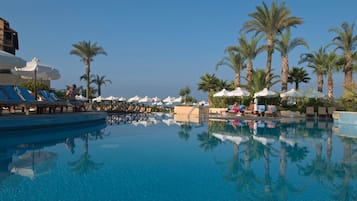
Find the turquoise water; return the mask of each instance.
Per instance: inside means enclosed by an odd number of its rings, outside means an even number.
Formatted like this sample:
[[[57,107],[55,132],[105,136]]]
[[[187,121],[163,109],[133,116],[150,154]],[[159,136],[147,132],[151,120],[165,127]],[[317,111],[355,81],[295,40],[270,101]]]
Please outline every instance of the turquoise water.
[[[256,200],[357,200],[357,152],[357,139],[349,137],[340,137],[332,122],[324,121],[275,122],[271,121],[213,121],[198,123],[177,123],[170,116],[158,115],[134,117],[114,116],[108,124],[100,121],[96,124],[72,126],[42,130],[30,130],[18,132],[1,132],[0,151],[0,200],[19,200],[34,201],[51,200],[68,201],[121,200],[125,201],[136,200],[170,201],[175,200],[211,201]]]

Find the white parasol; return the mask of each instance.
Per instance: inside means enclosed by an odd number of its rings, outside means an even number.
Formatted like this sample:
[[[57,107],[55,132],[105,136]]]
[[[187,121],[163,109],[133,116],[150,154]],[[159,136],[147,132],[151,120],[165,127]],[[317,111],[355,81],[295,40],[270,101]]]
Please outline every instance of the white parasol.
[[[60,78],[60,74],[58,70],[48,65],[40,63],[38,58],[34,58],[29,62],[27,62],[25,67],[21,68],[15,67],[15,74],[19,75],[24,79],[34,79],[36,83],[37,78],[38,79],[43,80],[56,80]]]
[[[132,97],[127,100],[127,102],[138,102],[141,98],[137,95],[133,97]]]
[[[2,50],[0,50],[0,70],[10,70],[14,68],[15,67],[24,67],[26,65],[26,61],[21,58],[9,53]]]
[[[282,98],[289,97],[296,98],[300,98],[304,97],[304,94],[298,90],[297,90],[293,88],[293,89],[290,90],[286,92],[280,94],[281,99]]]
[[[230,91],[228,92],[228,96],[232,97],[236,97],[249,96],[250,94],[251,93],[246,90],[240,87],[238,87],[232,91]]]
[[[275,97],[279,95],[275,92],[270,90],[269,90],[266,88],[262,89],[264,90],[254,93],[254,98],[259,97],[265,97],[269,98],[270,97]]]
[[[225,89],[222,89],[222,90],[214,94],[213,97],[227,97],[228,95],[228,93],[229,91]]]
[[[305,91],[305,93],[304,94],[306,98],[313,98],[317,99],[318,98],[326,98],[326,95],[325,94],[314,89],[312,89]]]

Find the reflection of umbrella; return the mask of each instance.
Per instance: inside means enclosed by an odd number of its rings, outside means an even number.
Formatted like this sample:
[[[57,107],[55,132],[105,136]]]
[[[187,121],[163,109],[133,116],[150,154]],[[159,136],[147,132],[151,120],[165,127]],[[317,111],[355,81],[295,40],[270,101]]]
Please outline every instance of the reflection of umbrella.
[[[323,93],[318,91],[314,89],[310,89],[310,90],[305,91],[304,95],[306,96],[304,97],[311,98],[317,98],[315,99],[320,98],[324,98],[326,97],[324,93],[323,95]]]
[[[262,89],[264,90],[254,93],[254,98],[259,97],[268,97],[266,98],[272,97],[276,97],[278,94],[276,92],[269,90],[266,88]]]
[[[20,155],[18,159],[13,161],[9,166],[11,173],[17,174],[23,176],[29,177],[30,179],[34,179],[35,177],[48,172],[54,167],[55,163],[55,159],[57,158],[57,154],[52,152],[49,152],[40,151],[36,152],[27,152],[21,155]]]
[[[280,94],[280,97],[284,98],[285,97],[300,98],[304,97],[304,94],[302,92],[298,91],[293,88],[293,89],[290,90],[286,92]]]
[[[214,94],[213,97],[227,97],[228,95],[228,91],[226,89],[222,89],[222,90]]]
[[[249,96],[250,94],[251,93],[246,90],[240,87],[238,87],[232,91],[228,92],[228,96],[234,97],[233,96],[239,97],[244,96]]]
[[[10,70],[14,68],[15,66],[20,67],[24,67],[26,65],[26,61],[21,58],[9,53],[2,50],[0,50],[0,70]]]

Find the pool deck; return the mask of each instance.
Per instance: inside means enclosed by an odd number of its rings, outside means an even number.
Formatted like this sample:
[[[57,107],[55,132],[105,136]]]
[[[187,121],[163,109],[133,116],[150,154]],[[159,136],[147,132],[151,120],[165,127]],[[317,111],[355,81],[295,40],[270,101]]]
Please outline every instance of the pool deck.
[[[66,125],[70,125],[83,123],[103,121],[107,118],[107,112],[87,111],[89,112],[69,112],[50,114],[34,114],[30,115],[16,114],[8,114],[0,116],[0,131],[5,130],[21,130],[33,128],[46,128]]]

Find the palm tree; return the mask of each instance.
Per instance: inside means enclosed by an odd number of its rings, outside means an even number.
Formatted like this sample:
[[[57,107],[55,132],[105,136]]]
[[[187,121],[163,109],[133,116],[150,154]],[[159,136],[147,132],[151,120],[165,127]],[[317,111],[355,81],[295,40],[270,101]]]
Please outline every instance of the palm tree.
[[[328,99],[330,103],[333,101],[333,76],[332,76],[334,71],[338,71],[339,69],[339,64],[340,60],[338,56],[335,52],[331,52],[326,55],[325,63],[324,67],[325,66],[328,78]]]
[[[295,83],[295,89],[298,90],[299,88],[299,83],[303,82],[304,83],[308,83],[311,78],[309,76],[307,72],[302,68],[294,67],[289,71],[288,76],[288,80],[286,80],[290,83]]]
[[[253,70],[252,78],[252,83],[251,92],[255,92],[259,91],[263,89],[268,85],[266,82],[266,72],[262,69],[256,69],[258,70]],[[269,82],[269,86],[272,86],[280,82],[280,80],[274,80],[280,77],[271,73]]]
[[[333,40],[332,45],[336,46],[336,49],[338,49],[342,50],[345,58],[344,73],[345,73],[344,82],[345,87],[351,86],[353,83],[353,66],[354,58],[352,57],[356,57],[357,53],[356,46],[357,48],[357,35],[354,35],[353,30],[354,32],[354,23],[350,24],[343,22],[341,26],[341,28],[336,27],[329,30],[329,32],[333,32],[337,34],[337,36],[333,38]],[[345,93],[347,92],[345,88]]]
[[[191,92],[190,88],[187,86],[183,88],[182,88],[179,93],[180,96],[184,97],[184,101],[186,105],[188,102],[188,97]]]
[[[225,52],[228,52],[229,56],[230,57],[226,57],[221,60],[216,64],[215,68],[216,72],[220,66],[227,66],[232,69],[235,73],[235,79],[234,84],[235,82],[235,87],[240,87],[241,83],[240,78],[242,69],[244,68],[244,63],[245,59],[239,52],[235,53],[230,49],[226,48]]]
[[[216,91],[219,86],[216,84],[220,81],[219,80],[214,74],[209,74],[207,73],[200,77],[201,81],[202,82],[198,83],[198,89],[205,92],[208,92],[208,102],[210,106],[210,99],[211,93],[212,91]]]
[[[308,48],[308,45],[306,41],[302,38],[295,38],[291,39],[290,27],[289,29],[286,29],[285,33],[281,35],[281,39],[277,41],[276,45],[276,49],[281,53],[282,63],[282,70],[281,75],[282,85],[282,89],[281,87],[282,92],[286,92],[287,91],[287,87],[289,70],[289,66],[288,55],[295,47],[303,45],[304,46]]]
[[[102,85],[105,85],[106,87],[106,83],[112,83],[111,80],[107,79],[106,80],[106,76],[102,76],[96,75],[95,74],[94,79],[91,80],[91,83],[93,83],[97,85],[98,92],[98,96],[101,96],[101,89]]]
[[[93,61],[93,57],[99,54],[102,54],[107,55],[107,54],[102,47],[97,45],[97,43],[93,43],[92,45],[91,41],[81,41],[76,44],[71,45],[75,48],[70,51],[70,54],[79,56],[80,57],[82,62],[85,64],[86,68],[85,73],[89,79],[90,75],[90,71],[91,63]],[[90,81],[88,78],[87,80],[86,89],[87,87],[86,93],[86,97],[89,98],[90,92]]]
[[[324,91],[323,90],[323,77],[326,73],[326,69],[324,65],[324,64],[326,57],[326,49],[323,47],[322,47],[317,51],[312,52],[314,53],[306,53],[301,55],[300,58],[299,64],[307,62],[307,66],[313,68],[313,72],[317,75],[317,90],[320,92]]]
[[[264,50],[265,46],[258,46],[258,44],[262,38],[264,36],[255,37],[251,37],[249,41],[243,36],[242,34],[238,40],[239,44],[238,46],[234,46],[228,47],[228,49],[236,51],[240,53],[246,60],[246,78],[247,82],[246,87],[249,88],[251,87],[252,81],[253,61],[259,53],[260,53]]]
[[[284,29],[304,23],[303,22],[302,18],[291,16],[291,10],[285,6],[285,3],[280,3],[278,6],[276,1],[273,1],[270,8],[263,1],[263,6],[257,6],[256,9],[257,11],[249,14],[253,19],[248,21],[244,24],[242,29],[247,33],[252,31],[255,32],[255,35],[262,34],[265,36],[267,43],[267,52],[266,75],[266,80],[267,80],[266,84],[269,84],[268,80],[270,80],[271,71],[272,57],[274,51],[275,43],[277,35],[281,34]],[[270,88],[270,84],[265,87]]]

